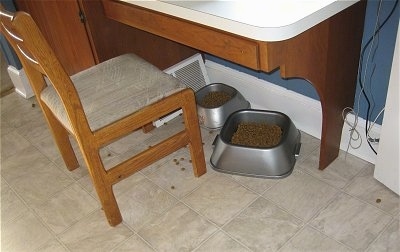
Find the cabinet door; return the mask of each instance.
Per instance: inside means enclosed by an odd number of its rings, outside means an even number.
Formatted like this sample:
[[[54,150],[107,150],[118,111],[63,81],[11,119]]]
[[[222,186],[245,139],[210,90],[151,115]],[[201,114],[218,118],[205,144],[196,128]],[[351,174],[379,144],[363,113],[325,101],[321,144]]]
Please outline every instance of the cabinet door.
[[[80,9],[77,1],[73,0],[60,0],[54,1],[32,0],[14,0],[17,6],[17,10],[21,10],[30,13],[33,18],[36,22],[65,69],[69,75],[71,75],[89,67],[94,65],[95,62],[92,50],[84,24],[80,18]]]

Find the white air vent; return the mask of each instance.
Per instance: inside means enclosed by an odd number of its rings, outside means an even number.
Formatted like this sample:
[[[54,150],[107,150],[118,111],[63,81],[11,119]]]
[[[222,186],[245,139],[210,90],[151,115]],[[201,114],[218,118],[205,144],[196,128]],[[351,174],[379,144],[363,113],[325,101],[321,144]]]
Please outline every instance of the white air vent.
[[[210,84],[210,81],[206,71],[204,62],[200,53],[195,55],[190,57],[164,70],[165,73],[170,74],[180,80],[184,84],[188,87],[192,88],[195,92],[206,85]],[[183,112],[179,110],[168,115],[158,120],[153,123],[157,128],[181,114]]]
[[[210,84],[209,78],[206,72],[205,66],[202,58],[201,54],[197,54],[193,56],[180,62],[173,66],[168,68],[164,72],[172,75],[178,79],[188,87],[192,88],[195,92],[206,85]]]

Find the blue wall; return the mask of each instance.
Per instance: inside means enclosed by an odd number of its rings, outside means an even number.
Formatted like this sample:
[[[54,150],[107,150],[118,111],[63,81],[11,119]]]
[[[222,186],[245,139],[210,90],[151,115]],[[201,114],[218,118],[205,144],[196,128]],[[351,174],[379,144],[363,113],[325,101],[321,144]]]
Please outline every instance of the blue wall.
[[[393,14],[384,26],[383,26],[375,40],[372,52],[376,51],[374,57],[370,56],[368,66],[367,76],[365,86],[365,90],[369,98],[371,106],[369,120],[373,121],[380,111],[385,105],[387,91],[390,75],[399,18],[399,8],[400,4],[397,4],[396,8]],[[206,55],[206,59],[219,63],[226,66],[281,86],[312,98],[319,100],[319,97],[315,89],[307,81],[300,79],[283,80],[280,76],[279,70],[269,74],[252,70],[232,63],[210,55]],[[364,33],[362,45],[363,47],[372,35],[374,31],[375,25],[377,18],[377,13],[380,1],[376,0],[368,0],[364,28]],[[382,24],[395,5],[396,0],[383,0],[381,7],[379,19]],[[361,96],[360,105],[359,116],[365,119],[367,118],[367,102],[365,98]],[[365,52],[362,64],[364,69],[366,69],[367,57],[371,43]],[[355,110],[358,105],[357,99],[361,89],[357,84],[355,103]],[[381,124],[382,120],[382,115],[377,119],[377,123]],[[365,76],[363,72],[361,77]]]

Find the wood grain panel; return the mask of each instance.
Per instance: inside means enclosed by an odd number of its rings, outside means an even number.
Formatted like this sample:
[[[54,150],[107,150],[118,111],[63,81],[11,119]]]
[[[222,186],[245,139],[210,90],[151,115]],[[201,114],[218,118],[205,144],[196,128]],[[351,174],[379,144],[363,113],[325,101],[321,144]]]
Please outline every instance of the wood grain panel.
[[[150,33],[137,29],[108,18],[105,16],[103,6],[101,0],[79,0],[79,3],[86,16],[86,23],[90,40],[95,51],[95,58],[97,62],[101,62],[116,56],[126,53],[134,53],[148,61],[161,69],[165,69],[199,52],[199,51],[184,45]]]
[[[143,8],[135,7],[125,3],[112,1],[103,1],[106,16],[142,30],[179,42],[184,41],[184,44],[189,46],[214,55],[223,57],[223,58],[253,69],[259,69],[258,54],[258,42],[247,39],[235,35],[180,19],[163,14],[147,10]]]
[[[41,31],[47,40],[67,72],[67,73],[71,75],[89,67],[94,65],[95,63],[91,46],[89,42],[84,24],[80,22],[79,13],[79,7],[77,2],[68,0],[48,1],[14,0],[18,9],[29,13],[38,25]]]

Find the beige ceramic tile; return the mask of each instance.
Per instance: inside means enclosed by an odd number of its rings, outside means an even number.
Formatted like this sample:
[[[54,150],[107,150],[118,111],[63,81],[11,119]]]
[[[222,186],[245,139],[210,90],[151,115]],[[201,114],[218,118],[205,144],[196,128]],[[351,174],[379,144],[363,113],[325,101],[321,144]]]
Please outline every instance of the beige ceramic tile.
[[[400,201],[399,196],[389,189],[382,184],[373,177],[374,171],[374,166],[371,164],[364,168],[353,180],[350,185],[345,188],[345,191],[352,195],[369,203],[381,209],[390,214],[395,215],[399,213]]]
[[[80,251],[84,252],[91,251],[109,251],[133,235],[133,232],[127,228],[124,224],[120,224],[115,227],[110,227],[102,210],[98,210],[75,224],[65,232],[60,235],[60,240],[70,251]]]
[[[183,204],[179,204],[159,218],[152,221],[137,233],[146,240],[153,247],[158,251],[191,251],[198,246],[218,229],[215,226],[184,205]]]
[[[338,193],[338,190],[327,184],[318,180],[311,176],[299,170],[295,170],[289,177],[282,179],[274,186],[263,194],[263,196],[271,200],[291,213],[305,221],[307,221],[321,209],[326,206],[331,199]]]
[[[136,173],[135,173],[123,180],[114,185],[113,188],[115,196],[117,197],[122,194],[129,190],[133,186],[140,180],[145,177],[139,172],[138,172]],[[85,176],[78,180],[78,183],[88,192],[94,197],[98,200],[98,196],[96,191],[94,187],[90,176],[88,175]]]
[[[138,130],[134,132],[125,137],[124,137],[113,143],[107,146],[108,149],[113,152],[117,154],[122,154],[133,148],[134,148],[138,145],[142,145],[145,140],[153,135],[153,133],[151,132],[144,134],[142,130]]]
[[[45,227],[38,219],[33,213],[28,211],[24,214],[15,220],[6,222],[7,221],[2,220],[1,235],[1,247],[2,251],[33,251],[49,241],[52,237],[51,233]]]
[[[37,207],[35,210],[42,219],[47,226],[49,226],[52,231],[58,234],[62,232],[76,222],[82,218],[100,207],[96,200],[85,191],[77,184],[73,184],[73,185],[65,189],[61,192],[56,195],[43,204]]]
[[[215,138],[219,133],[219,131],[212,130],[208,130],[203,128],[201,128],[201,132],[203,143],[203,148],[205,155],[206,161],[209,162],[209,161],[214,149],[213,142],[215,139]]]
[[[322,171],[318,169],[319,157],[319,148],[306,158],[302,160],[297,163],[301,169],[325,182],[338,188],[344,188],[359,171],[369,163],[352,155],[346,153],[342,151],[339,152],[339,157],[332,162],[329,166]]]
[[[169,137],[183,130],[184,126],[182,116],[178,116],[165,124],[158,128],[152,129],[154,130],[144,135],[148,136],[147,137],[143,142],[146,146],[149,146],[154,145],[162,140],[164,140]]]
[[[223,228],[227,233],[237,240],[242,243],[253,251],[277,251],[290,238],[299,230],[302,224],[301,220],[285,212],[269,201],[263,198],[259,198]]]
[[[228,175],[233,179],[242,185],[258,194],[262,194],[263,193],[281,180],[278,179],[271,179],[259,178],[243,176],[235,175]]]
[[[342,193],[314,218],[310,223],[314,227],[330,237],[345,244],[350,247],[357,250],[364,250],[378,235],[389,222],[392,218],[390,216],[372,206],[362,202],[344,193]]]
[[[221,252],[225,251],[234,252],[249,252],[250,250],[246,248],[242,245],[221,231],[220,231],[215,234],[197,249],[196,248],[195,252],[210,252],[214,251],[216,252],[220,251]]]
[[[77,181],[78,180],[89,174],[86,166],[84,163],[84,161],[80,159],[79,155],[78,157],[78,161],[80,165],[80,166],[72,171],[69,171],[66,166],[62,158],[60,157],[56,160],[54,161],[59,169],[60,169],[73,179]]]
[[[62,190],[74,182],[72,179],[54,165],[37,150],[33,147],[29,147],[2,161],[2,176],[15,191],[29,204],[38,205],[44,202],[53,194]]]
[[[61,155],[57,146],[55,142],[53,137],[50,135],[40,139],[39,141],[33,143],[33,145],[49,159],[52,161],[54,161],[61,157]]]
[[[10,187],[2,180],[1,183],[1,220],[4,221],[10,221],[15,219],[28,211],[28,209],[22,201]]]
[[[226,176],[220,176],[215,176],[204,183],[192,193],[186,197],[183,201],[196,211],[218,225],[221,226],[231,219],[242,210],[246,206],[256,199],[257,195]]]
[[[307,226],[297,234],[283,246],[284,247],[278,251],[283,252],[292,252],[303,251],[305,252],[312,251],[319,252],[317,251],[332,252],[339,252],[353,251],[353,250],[321,233],[310,227]]]
[[[57,159],[53,161],[61,170],[65,172],[74,179],[78,180],[89,174],[86,164],[83,158],[83,156],[75,140],[72,140],[72,145],[76,156],[79,163],[79,167],[72,171],[69,171],[66,166],[61,156],[57,158]],[[114,166],[120,162],[121,161],[119,157],[115,154],[107,149],[108,148],[104,148],[100,150],[100,155],[103,163],[106,169],[106,170]]]
[[[9,133],[14,130],[16,129],[9,124],[9,123],[4,120],[0,120],[0,137],[3,138],[3,136],[7,135]]]
[[[188,148],[183,148],[117,184],[114,189],[117,199],[122,205],[121,210],[127,221],[114,228],[110,227],[100,207],[77,144],[73,142],[81,167],[71,173],[66,169],[47,127],[39,107],[31,107],[34,99],[26,100],[14,93],[1,98],[1,158],[2,186],[1,190],[2,228],[2,250],[7,251],[189,251],[251,251],[275,251],[283,246],[282,251],[345,251],[351,246],[364,251],[367,245],[369,251],[399,251],[399,211],[396,198],[385,190],[371,176],[371,165],[350,155],[344,160],[344,153],[329,167],[322,172],[317,169],[319,156],[319,140],[302,132],[302,149],[293,174],[285,180],[268,180],[222,174],[210,169],[209,160],[213,150],[212,143],[219,131],[201,130],[208,173],[197,180],[193,175]],[[107,168],[112,167],[117,161],[124,160],[127,156],[159,141],[183,128],[182,118],[178,117],[148,134],[143,134],[140,130],[129,137],[101,150],[101,155]],[[240,186],[229,187],[237,182],[251,191],[250,195],[265,193],[271,200],[259,198],[242,212],[236,212],[226,206],[241,208],[243,203],[230,193],[219,199],[218,204],[212,205],[214,189],[207,192],[206,185],[211,189],[219,186],[205,183],[217,176],[225,176],[220,186],[235,192],[249,192]],[[188,195],[205,196],[201,201],[192,196],[193,209],[177,201],[171,194],[181,199]],[[236,217],[223,226],[224,231],[205,218],[206,213],[221,223],[230,216]],[[344,189],[345,193],[336,198],[331,198],[332,188],[315,179],[315,177],[337,188]],[[307,219],[314,214],[315,219],[301,229],[303,222],[294,215]],[[204,206],[202,215],[193,211],[195,205]],[[136,234],[127,226],[128,221],[143,237]],[[315,195],[317,189],[323,190],[326,194]],[[331,202],[329,206],[322,208],[330,198]],[[35,142],[36,149],[27,142]],[[46,210],[38,212],[38,205]],[[91,211],[93,202],[97,207]],[[28,208],[34,206],[36,213]],[[228,208],[230,213],[221,213]]]
[[[209,178],[212,177],[212,173],[208,172],[200,177],[195,177],[193,171],[192,165],[190,161],[190,155],[186,152],[181,151],[173,154],[166,157],[167,162],[152,173],[148,175],[148,178],[158,185],[166,190],[178,198],[182,198],[189,193],[199,186]]]
[[[369,246],[368,251],[368,252],[385,251],[400,251],[400,229],[399,220],[393,220],[392,222],[376,240]]]
[[[78,183],[93,197],[98,200],[97,192],[95,190],[90,176],[88,175],[85,176],[78,180]]]
[[[135,235],[133,236],[116,248],[111,251],[116,252],[135,252],[133,251],[142,252],[152,252],[156,251],[154,250],[144,241],[143,241],[139,236]]]
[[[33,120],[17,128],[18,133],[20,134],[33,143],[39,141],[44,138],[52,135],[47,124],[43,116],[39,117],[35,119],[37,120]]]
[[[2,160],[3,160],[17,153],[30,146],[31,146],[30,142],[25,139],[24,137],[17,133],[17,131],[14,130],[3,136],[2,134],[1,139],[1,146],[2,144],[1,152],[1,156]]]
[[[8,111],[13,110],[17,108],[21,109],[24,107],[31,107],[31,103],[34,102],[36,102],[36,98],[34,97],[27,99],[24,98],[20,95],[15,92],[11,93],[11,94],[1,97],[0,102],[1,100],[1,107],[2,111]]]
[[[2,177],[9,183],[13,182],[19,178],[30,174],[32,170],[28,169],[31,167],[39,167],[48,165],[51,162],[35,148],[32,146],[27,147],[29,148],[25,148],[19,151],[8,158],[3,159],[1,164],[2,168]]]
[[[33,108],[31,103],[25,100],[25,101],[19,100],[23,97],[15,97],[14,101],[9,100],[10,104],[5,105],[4,108],[2,105],[2,120],[6,120],[11,126],[18,128],[25,125],[30,123],[30,122],[38,120],[38,118],[43,119],[43,115],[38,105]]]
[[[42,246],[36,251],[38,252],[67,252],[68,250],[58,241],[54,239],[48,242]]]
[[[316,150],[320,144],[320,140],[306,133],[302,132],[301,133],[301,146],[299,156],[297,161],[302,160],[309,156],[312,152]]]
[[[176,155],[177,151],[176,153],[170,155],[162,159],[161,159],[146,167],[140,171],[141,173],[147,176],[156,171],[166,163],[167,163],[170,158],[170,156]]]
[[[158,217],[178,202],[176,199],[168,193],[141,175],[142,176],[132,176],[129,182],[130,188],[122,193],[117,195],[117,201],[119,205],[124,222],[132,228],[136,230],[153,219]]]

